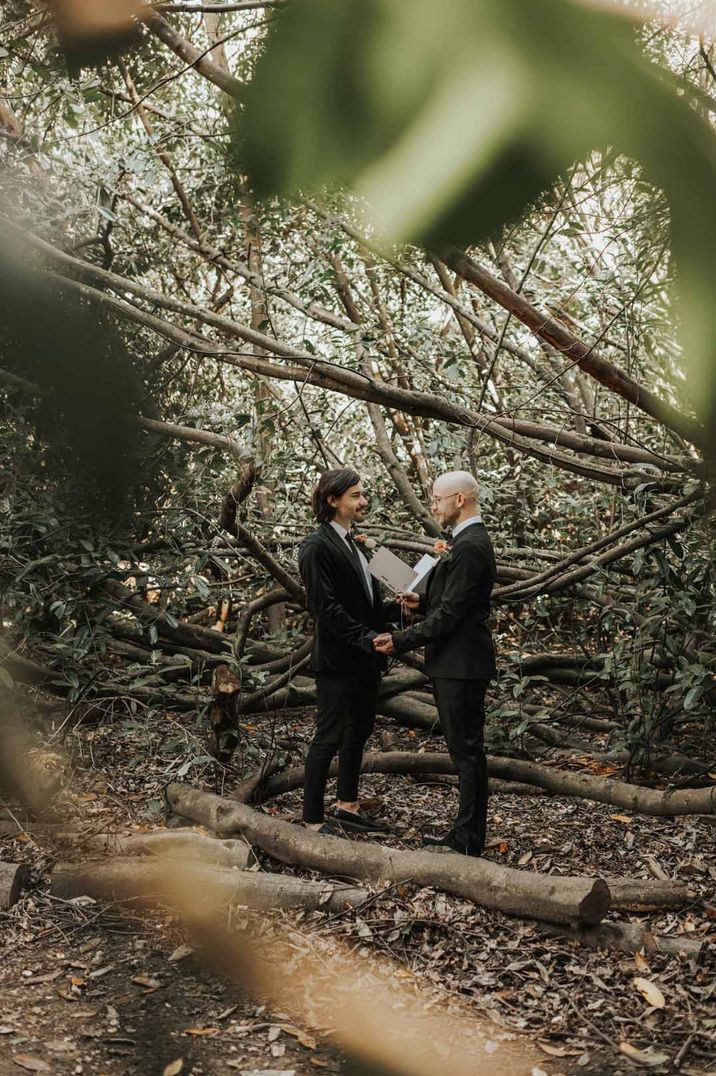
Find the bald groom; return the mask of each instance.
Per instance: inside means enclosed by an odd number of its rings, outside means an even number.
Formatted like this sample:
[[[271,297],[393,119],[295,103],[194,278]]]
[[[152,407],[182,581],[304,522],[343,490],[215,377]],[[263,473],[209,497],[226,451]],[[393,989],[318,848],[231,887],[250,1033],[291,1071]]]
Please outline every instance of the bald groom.
[[[447,552],[429,574],[424,595],[408,594],[402,597],[405,608],[426,615],[423,621],[398,634],[383,633],[375,637],[372,645],[383,654],[399,654],[425,645],[425,673],[432,678],[437,706],[448,749],[459,776],[459,812],[450,830],[440,837],[423,836],[424,843],[436,850],[455,851],[474,856],[482,855],[485,844],[488,785],[484,741],[485,697],[487,686],[496,673],[494,649],[488,625],[490,598],[496,575],[493,547],[478,511],[478,486],[473,476],[464,470],[443,474],[433,484],[431,512],[439,524],[451,532]]]

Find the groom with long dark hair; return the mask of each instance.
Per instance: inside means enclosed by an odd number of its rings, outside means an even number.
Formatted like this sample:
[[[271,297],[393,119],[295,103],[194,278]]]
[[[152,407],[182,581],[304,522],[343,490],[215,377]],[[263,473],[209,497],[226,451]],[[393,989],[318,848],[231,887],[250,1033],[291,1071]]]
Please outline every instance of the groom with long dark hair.
[[[369,573],[367,561],[350,532],[354,524],[363,522],[368,503],[359,474],[348,467],[324,472],[313,492],[313,511],[319,526],[302,544],[299,554],[299,571],[306,590],[307,607],[314,621],[314,642],[310,666],[317,684],[316,730],[306,758],[303,815],[304,824],[322,833],[359,832],[386,832],[389,827],[360,810],[358,786],[364,746],[374,727],[380,678],[388,660],[374,649],[373,639],[386,629],[386,614],[378,584]],[[331,819],[325,820],[324,797],[330,765],[338,754],[337,804]]]

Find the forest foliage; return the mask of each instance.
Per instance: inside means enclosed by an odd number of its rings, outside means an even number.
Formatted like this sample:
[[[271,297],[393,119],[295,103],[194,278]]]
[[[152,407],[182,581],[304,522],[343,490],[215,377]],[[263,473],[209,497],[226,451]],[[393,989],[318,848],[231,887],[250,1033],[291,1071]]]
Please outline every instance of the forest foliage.
[[[694,752],[714,713],[713,568],[705,506],[713,433],[715,79],[711,40],[567,0],[534,3],[294,2],[214,14],[171,3],[148,17],[133,45],[85,64],[56,39],[31,4],[6,4],[2,34],[3,329],[2,607],[6,647],[53,670],[54,687],[74,703],[98,696],[131,719],[192,701],[201,729],[210,700],[211,660],[179,654],[166,637],[188,618],[210,630],[226,611],[222,655],[254,691],[267,681],[237,644],[242,606],[277,585],[269,563],[217,521],[242,459],[252,459],[259,475],[237,518],[293,579],[297,541],[310,530],[309,492],[320,469],[346,462],[364,474],[372,501],[368,532],[386,541],[432,543],[425,505],[432,477],[451,466],[473,468],[500,563],[494,613],[502,676],[493,700],[492,737],[513,743],[556,706],[598,708],[618,724],[613,746],[639,753],[666,737],[687,738]],[[279,617],[259,612],[251,630],[283,651],[299,648],[309,626],[295,594]],[[118,609],[106,592],[106,580],[125,583],[155,609],[153,622]],[[183,767],[206,758],[181,742],[167,748]],[[548,655],[542,670],[531,673],[524,658]]]

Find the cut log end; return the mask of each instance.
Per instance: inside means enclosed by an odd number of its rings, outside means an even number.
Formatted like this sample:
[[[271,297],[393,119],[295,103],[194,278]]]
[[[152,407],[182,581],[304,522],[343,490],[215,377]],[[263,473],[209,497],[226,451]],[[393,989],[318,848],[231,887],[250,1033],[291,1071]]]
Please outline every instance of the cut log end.
[[[19,864],[4,862],[0,862],[0,910],[7,911],[16,903],[29,880],[30,874],[30,868],[25,864]]]
[[[610,907],[611,895],[607,884],[602,878],[596,878],[590,890],[579,903],[578,910],[580,923],[592,926],[600,923],[606,915]]]

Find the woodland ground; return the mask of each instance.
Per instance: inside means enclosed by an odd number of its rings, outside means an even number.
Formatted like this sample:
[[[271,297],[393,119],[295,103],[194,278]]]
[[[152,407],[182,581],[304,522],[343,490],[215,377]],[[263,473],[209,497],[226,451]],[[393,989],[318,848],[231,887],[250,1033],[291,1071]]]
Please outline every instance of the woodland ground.
[[[406,885],[380,891],[366,908],[346,914],[276,913],[297,950],[341,939],[358,952],[392,960],[396,975],[434,990],[435,1003],[469,1013],[488,1038],[480,1047],[490,1050],[490,1038],[513,1037],[536,1053],[536,1068],[548,1073],[632,1073],[643,1067],[624,1057],[620,1044],[652,1049],[652,1070],[701,1074],[716,1072],[716,907],[712,904],[716,874],[716,827],[713,818],[658,819],[622,813],[606,805],[554,797],[495,794],[490,806],[490,858],[525,870],[650,878],[654,862],[672,878],[686,881],[697,897],[689,908],[646,916],[654,932],[700,936],[707,944],[699,961],[664,955],[636,955],[585,949],[551,937],[537,924],[509,918],[433,890]],[[87,901],[68,903],[49,897],[47,881],[53,851],[45,840],[3,838],[1,859],[33,863],[33,886],[4,919],[0,1015],[0,1074],[28,1070],[58,1073],[159,1073],[179,1057],[190,1073],[351,1071],[349,1065],[305,1019],[270,1010],[209,971],[189,949],[171,916],[142,917]],[[161,823],[161,789],[171,774],[160,746],[170,733],[184,736],[188,745],[201,733],[192,717],[167,715],[165,728],[143,729],[128,716],[115,715],[92,727],[79,725],[65,740],[75,767],[72,800],[76,823],[89,831]],[[451,815],[457,790],[451,783],[367,774],[361,790],[395,826],[391,844],[417,848],[420,832],[437,829]],[[270,736],[290,745],[297,758],[311,729],[311,710],[292,710],[252,720],[246,739]],[[380,718],[374,746],[442,750],[441,737],[399,730]],[[666,1003],[660,1010],[649,1006],[633,983],[644,976],[659,985]],[[296,818],[301,792],[290,793],[266,807]],[[213,791],[216,779],[208,767],[197,767],[186,778]]]

